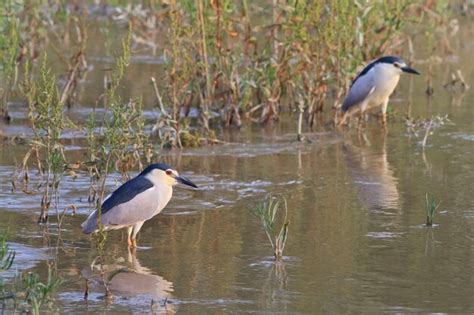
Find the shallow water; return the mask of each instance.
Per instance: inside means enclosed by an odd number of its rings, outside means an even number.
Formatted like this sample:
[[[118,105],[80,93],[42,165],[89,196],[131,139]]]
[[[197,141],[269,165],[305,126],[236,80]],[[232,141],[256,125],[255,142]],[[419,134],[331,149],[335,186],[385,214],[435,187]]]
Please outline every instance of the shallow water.
[[[471,41],[459,49],[459,58],[450,58],[446,65],[435,67],[435,96],[430,99],[426,98],[424,77],[404,76],[391,104],[394,112],[386,135],[375,121],[370,121],[362,135],[354,131],[340,132],[325,126],[305,133],[310,142],[295,143],[295,119],[286,114],[277,125],[264,128],[247,124],[242,130],[225,131],[219,136],[229,144],[202,148],[161,151],[159,160],[170,163],[200,186],[197,191],[176,187],[172,201],[164,211],[144,225],[139,235],[139,246],[135,256],[126,249],[125,231],[110,232],[106,252],[111,262],[110,271],[127,268],[128,273],[118,273],[111,287],[116,297],[106,301],[102,284],[92,263],[96,255],[93,242],[80,232],[80,225],[92,208],[87,201],[89,180],[86,174],[78,173],[76,177],[65,176],[61,184],[61,208],[74,203],[78,208],[76,216],[66,215],[60,235],[54,222],[48,227],[36,225],[41,196],[12,191],[11,178],[26,149],[24,145],[12,145],[8,139],[0,143],[0,231],[9,230],[10,247],[18,252],[15,268],[38,271],[45,278],[48,264],[54,264],[65,281],[53,306],[61,312],[81,312],[142,313],[152,310],[158,312],[207,313],[256,312],[287,313],[474,312],[473,250],[474,208],[474,124],[473,89],[467,92],[462,100],[442,89],[450,70],[461,68],[468,83],[473,81],[474,65],[468,61],[474,49]],[[281,263],[274,264],[270,246],[257,218],[250,211],[267,192],[282,194],[288,199],[290,225],[285,257]],[[408,135],[401,117],[408,111],[409,100],[413,116],[448,115],[452,123],[440,127],[429,136],[426,149],[422,151],[421,138]],[[24,104],[16,104],[12,109],[13,124],[0,126],[4,135],[27,137],[32,134],[26,125]],[[426,192],[442,202],[433,228],[424,228]],[[81,134],[71,130],[63,136],[72,160],[82,160]],[[154,74],[149,62],[138,62],[130,67],[137,77],[129,87],[136,92],[147,87],[148,75],[139,81],[140,68]],[[86,106],[67,113],[74,119],[84,119],[91,110]],[[109,182],[109,191],[118,185],[120,177],[114,173]],[[145,114],[151,121],[156,113],[150,107]],[[90,290],[87,302],[83,298],[87,281]],[[31,184],[33,188],[39,179],[32,173]],[[424,64],[415,66],[423,73],[427,72]]]

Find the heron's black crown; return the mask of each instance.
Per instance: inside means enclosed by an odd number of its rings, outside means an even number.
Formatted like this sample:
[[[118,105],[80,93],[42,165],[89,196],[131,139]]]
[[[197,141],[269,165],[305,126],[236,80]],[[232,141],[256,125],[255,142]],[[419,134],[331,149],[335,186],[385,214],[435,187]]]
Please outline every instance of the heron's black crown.
[[[169,165],[165,163],[154,163],[156,164],[151,164],[144,169],[139,175],[140,176],[146,175],[155,169],[160,169],[158,170],[166,171],[167,169],[171,169],[173,168]]]
[[[394,56],[385,56],[380,58],[375,61],[377,63],[385,63],[394,64],[396,62],[400,63],[404,63],[404,62],[400,57]]]

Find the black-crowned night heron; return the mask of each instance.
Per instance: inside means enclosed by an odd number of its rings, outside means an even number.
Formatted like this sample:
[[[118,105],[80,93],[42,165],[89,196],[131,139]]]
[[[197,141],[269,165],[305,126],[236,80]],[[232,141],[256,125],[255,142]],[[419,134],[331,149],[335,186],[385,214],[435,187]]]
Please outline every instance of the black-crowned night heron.
[[[128,228],[128,244],[132,247],[136,247],[136,236],[144,223],[162,211],[171,198],[173,191],[172,187],[178,183],[180,183],[197,188],[197,186],[190,180],[180,175],[168,165],[163,163],[156,163],[148,166],[138,175],[134,178],[126,182],[105,199],[101,208],[101,222],[105,230],[112,230],[124,228]],[[98,231],[97,220],[98,214],[96,209],[81,226],[84,233],[89,234]]]
[[[381,106],[382,116],[382,122],[386,125],[386,111],[390,96],[393,92],[397,85],[402,72],[416,74],[420,73],[414,69],[409,67],[401,58],[393,56],[384,56],[374,61],[365,67],[357,76],[352,83],[348,93],[342,104],[342,110],[343,116],[338,125],[344,124],[348,116],[352,116],[359,112],[361,119],[366,110],[376,107]]]

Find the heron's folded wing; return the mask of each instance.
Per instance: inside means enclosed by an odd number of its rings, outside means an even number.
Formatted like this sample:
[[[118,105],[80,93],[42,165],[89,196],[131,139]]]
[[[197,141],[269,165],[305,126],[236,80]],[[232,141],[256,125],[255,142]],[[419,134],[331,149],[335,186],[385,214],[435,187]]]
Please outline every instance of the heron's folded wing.
[[[342,110],[345,112],[349,110],[352,107],[360,103],[375,90],[375,85],[370,74],[368,74],[363,76],[359,76],[353,83],[350,89],[348,94],[344,100],[342,107]]]
[[[158,192],[155,187],[152,187],[142,193],[129,201],[117,205],[102,216],[102,221],[104,225],[130,225],[147,220],[156,215],[165,197]]]
[[[138,195],[153,187],[152,182],[143,176],[138,176],[125,183],[112,193],[112,195],[106,199],[102,205],[101,209],[101,213],[104,214],[108,212],[111,209],[121,204],[127,203]]]
[[[154,191],[154,186],[149,180],[142,176],[138,176],[122,185],[108,197],[104,201],[101,208],[101,221],[104,226],[115,225],[115,226],[133,224],[141,220],[130,222],[130,216],[128,215],[126,210],[134,209],[133,205],[137,202],[131,202],[134,200],[141,200],[137,196]],[[88,234],[97,230],[97,226],[98,214],[95,210],[81,225],[83,232]],[[150,205],[153,207],[157,205]],[[128,222],[126,223],[119,223],[121,222]]]

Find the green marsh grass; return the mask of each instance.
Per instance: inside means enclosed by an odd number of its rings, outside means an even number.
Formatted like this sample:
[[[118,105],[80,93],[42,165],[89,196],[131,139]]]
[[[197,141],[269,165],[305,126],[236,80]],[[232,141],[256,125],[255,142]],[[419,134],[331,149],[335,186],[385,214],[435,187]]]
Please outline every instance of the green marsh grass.
[[[0,314],[6,313],[35,314],[39,314],[44,311],[42,307],[52,300],[52,296],[62,284],[63,280],[52,272],[52,268],[49,266],[47,279],[44,283],[36,272],[23,272],[19,274],[9,283],[4,283],[0,276]],[[0,273],[11,269],[14,263],[15,257],[15,251],[10,250],[6,242],[6,236],[0,237]]]
[[[52,299],[52,295],[61,285],[63,281],[59,276],[54,275],[50,267],[48,271],[48,277],[45,283],[42,281],[37,273],[31,272],[24,273],[15,280],[16,284],[14,290],[18,291],[13,295],[15,296],[14,300],[25,310],[34,314],[40,314],[41,307],[46,304]]]
[[[40,70],[39,77],[33,80],[30,75],[30,66],[28,62],[25,63],[25,71],[22,89],[28,101],[28,118],[35,137],[29,143],[30,149],[24,158],[21,167],[20,175],[24,174],[23,178],[26,182],[28,177],[26,165],[31,157],[36,157],[36,166],[43,179],[40,189],[43,196],[41,203],[41,212],[37,222],[43,224],[48,222],[49,216],[49,210],[52,204],[55,206],[58,221],[59,223],[59,188],[61,180],[67,168],[67,163],[64,151],[64,147],[61,141],[61,135],[64,129],[70,123],[63,114],[64,108],[64,102],[61,102],[60,95],[55,76],[48,65],[47,60],[47,56],[45,55],[42,62]]]
[[[14,93],[17,68],[21,63],[34,62],[43,51],[53,51],[55,59],[64,65],[62,73],[66,79],[60,90],[60,102],[70,106],[78,103],[81,82],[85,80],[88,23],[98,23],[104,46],[105,54],[110,56],[117,28],[124,31],[127,23],[134,25],[128,45],[141,53],[160,57],[164,61],[153,87],[159,96],[159,103],[163,113],[156,123],[161,147],[179,147],[198,144],[214,143],[213,136],[217,129],[237,127],[254,122],[264,124],[276,121],[281,112],[294,113],[299,135],[308,127],[313,128],[330,100],[336,110],[352,79],[363,64],[383,54],[404,54],[413,36],[433,37],[437,30],[449,22],[449,1],[437,1],[427,5],[424,1],[372,1],[358,2],[331,0],[305,2],[276,0],[266,3],[243,1],[213,1],[191,0],[163,3],[131,1],[127,3],[112,1],[107,4],[120,6],[123,12],[116,21],[88,15],[88,5],[77,3],[71,11],[68,1],[57,1],[55,7],[47,10],[37,3],[29,4],[8,0],[0,20],[0,46],[1,52],[0,71],[5,80],[0,82],[4,100]],[[123,74],[119,67],[110,75],[106,75],[107,91],[97,97],[107,108]],[[37,76],[38,69],[32,69],[31,77]],[[191,109],[197,109],[197,115],[190,116]],[[15,20],[15,16],[22,16],[22,21]],[[97,127],[101,127],[100,121],[96,120]],[[415,59],[410,50],[410,60]]]
[[[0,239],[0,272],[5,271],[10,269],[14,261],[15,257],[15,251],[9,249],[9,248],[6,242],[6,237],[4,234]],[[0,278],[0,290],[2,287],[2,283]]]
[[[426,226],[429,227],[433,226],[434,219],[436,212],[440,205],[440,202],[437,202],[434,197],[427,194],[426,193],[425,199],[426,197]]]
[[[260,219],[263,228],[272,247],[275,259],[278,261],[282,259],[284,250],[288,236],[288,230],[289,222],[287,219],[288,209],[286,199],[283,197],[276,197],[271,194],[267,194],[254,210],[255,215]]]
[[[19,9],[19,5],[11,0],[6,0],[0,9],[0,72],[1,76],[0,91],[2,91],[0,103],[0,116],[6,120],[11,120],[8,111],[8,102],[16,87],[18,78],[19,53],[20,35],[18,31],[20,22],[18,15]]]

